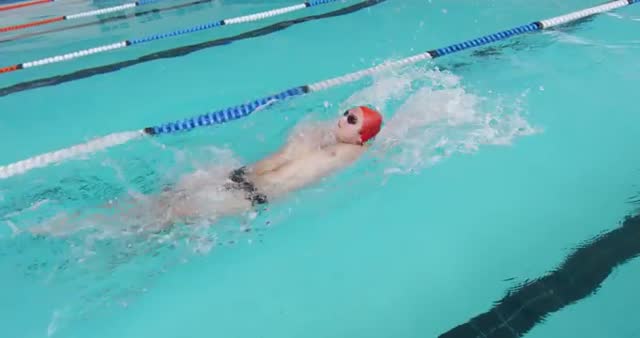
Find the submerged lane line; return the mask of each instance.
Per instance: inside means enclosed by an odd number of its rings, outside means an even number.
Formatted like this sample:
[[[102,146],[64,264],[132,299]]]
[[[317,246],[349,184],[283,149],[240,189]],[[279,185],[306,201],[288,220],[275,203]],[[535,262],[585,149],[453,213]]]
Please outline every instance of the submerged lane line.
[[[479,315],[439,336],[439,338],[485,338],[522,337],[550,314],[594,294],[615,268],[640,255],[640,214],[624,219],[622,226],[599,236],[585,245],[581,245],[554,271],[542,277],[529,281],[510,291],[488,311]]]
[[[5,166],[0,167],[0,178],[6,178],[25,173],[31,170],[75,157],[80,154],[86,154],[106,149],[115,145],[124,143],[146,135],[158,135],[191,130],[195,128],[219,124],[243,118],[258,110],[269,106],[276,102],[311,92],[324,90],[335,86],[355,81],[361,78],[389,68],[408,65],[424,60],[435,58],[499,41],[515,36],[544,29],[639,2],[640,0],[619,0],[550,19],[539,21],[449,46],[419,54],[406,58],[390,62],[327,80],[288,89],[277,94],[254,100],[250,102],[174,122],[147,127],[142,130],[113,134],[82,144],[69,148],[40,155]]]
[[[0,68],[0,74],[66,61],[100,53],[137,45],[163,39],[202,31],[228,25],[245,23],[257,21],[304,9],[335,2],[339,0],[311,0],[299,4],[232,18],[215,21],[200,25],[168,32],[117,42],[55,56]],[[146,0],[149,1],[159,1],[157,0]]]

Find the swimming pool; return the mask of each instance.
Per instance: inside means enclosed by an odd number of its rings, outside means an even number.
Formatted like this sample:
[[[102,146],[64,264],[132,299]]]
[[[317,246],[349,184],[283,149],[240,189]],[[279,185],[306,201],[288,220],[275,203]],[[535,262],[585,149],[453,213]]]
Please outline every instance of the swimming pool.
[[[133,142],[0,181],[2,301],[0,316],[6,337],[299,337],[438,337],[476,337],[511,337],[530,324],[526,337],[640,337],[635,287],[640,279],[639,260],[625,261],[590,295],[600,276],[616,261],[616,249],[637,250],[638,220],[623,220],[637,211],[640,173],[637,154],[640,119],[634,104],[638,76],[640,6],[630,6],[575,23],[420,63],[280,103],[234,123]],[[288,28],[171,58],[163,58],[55,85],[13,92],[0,97],[0,166],[113,133],[173,121],[248,101],[292,87],[327,79],[374,65],[597,4],[576,2],[387,1],[347,14],[296,23]],[[215,225],[184,229],[146,241],[116,234],[81,234],[67,238],[33,238],[14,229],[25,229],[63,211],[90,210],[129,193],[148,193],[201,165],[253,161],[276,149],[299,120],[332,118],[349,105],[371,103],[384,110],[387,122],[370,156],[352,168],[269,208],[251,220],[232,218]],[[295,1],[236,1],[209,2],[176,10],[1,42],[0,63],[4,66],[299,3]],[[240,34],[283,21],[327,13],[359,3],[355,0],[323,5],[248,24],[223,27],[54,64],[0,75],[0,90],[31,81],[128,60],[169,49]],[[117,2],[62,1],[0,14],[2,26],[121,4]],[[543,279],[555,270],[568,273],[556,279]],[[549,297],[554,285],[573,285]],[[148,6],[161,8],[183,2],[167,1]],[[630,230],[619,235],[605,235],[620,228]],[[586,294],[571,302],[572,291]],[[550,304],[523,300],[550,299]],[[574,253],[572,264],[561,265]],[[27,30],[0,36],[19,36]],[[495,328],[501,320],[510,325]]]

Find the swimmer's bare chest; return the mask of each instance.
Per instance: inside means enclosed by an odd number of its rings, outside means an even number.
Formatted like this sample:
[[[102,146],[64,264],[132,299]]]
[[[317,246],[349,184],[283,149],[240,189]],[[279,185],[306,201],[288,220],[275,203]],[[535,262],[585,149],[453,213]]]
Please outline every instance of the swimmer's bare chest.
[[[267,190],[271,190],[275,193],[281,191],[286,191],[298,188],[316,181],[350,164],[358,158],[363,152],[365,148],[357,145],[339,143],[321,148],[308,151],[297,156],[276,169],[256,177],[257,183]]]

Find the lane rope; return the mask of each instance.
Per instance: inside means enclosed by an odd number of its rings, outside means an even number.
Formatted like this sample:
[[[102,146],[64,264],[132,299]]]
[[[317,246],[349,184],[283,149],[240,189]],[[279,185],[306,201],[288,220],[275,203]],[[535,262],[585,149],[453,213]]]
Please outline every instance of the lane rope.
[[[100,46],[56,56],[49,57],[35,61],[27,62],[0,68],[0,74],[7,73],[24,69],[66,61],[90,55],[128,47],[176,36],[197,32],[227,25],[245,23],[262,20],[272,17],[282,15],[288,13],[335,2],[340,0],[313,0],[299,4],[238,17],[220,20],[192,27],[159,34],[155,34],[140,38],[128,40]],[[160,0],[143,0],[151,2]]]
[[[195,1],[179,4],[161,8],[157,8],[125,14],[116,15],[103,18],[89,22],[84,22],[73,25],[67,25],[51,29],[26,32],[19,35],[12,35],[6,38],[0,39],[0,43],[10,42],[30,37],[42,35],[57,32],[65,31],[77,28],[88,27],[90,26],[104,24],[127,19],[146,16],[147,15],[176,10],[178,9],[185,8],[214,1],[215,0],[197,0]],[[45,19],[48,20],[60,20],[58,16],[57,18]]]
[[[155,136],[191,130],[195,128],[220,124],[243,118],[258,110],[261,110],[277,102],[309,93],[320,91],[339,85],[356,81],[361,78],[393,67],[404,66],[425,60],[437,58],[450,54],[500,41],[522,34],[538,31],[625,6],[640,2],[640,0],[618,0],[601,5],[549,19],[535,22],[470,40],[422,53],[402,59],[382,64],[348,74],[306,85],[295,87],[276,94],[261,98],[242,104],[174,122],[147,127],[141,130],[113,134],[98,138],[88,142],[68,148],[40,155],[4,166],[0,167],[0,179],[4,179],[55,163],[82,155],[100,151],[145,136]]]
[[[31,6],[48,3],[50,2],[54,2],[56,0],[37,0],[33,1],[23,2],[2,6],[0,6],[0,12],[5,11],[17,9]]]
[[[164,0],[141,0],[135,2],[94,10],[51,18],[26,23],[3,27],[0,27],[0,32],[9,32],[53,23],[57,22],[83,18],[91,16],[96,16],[125,10],[159,2]]]

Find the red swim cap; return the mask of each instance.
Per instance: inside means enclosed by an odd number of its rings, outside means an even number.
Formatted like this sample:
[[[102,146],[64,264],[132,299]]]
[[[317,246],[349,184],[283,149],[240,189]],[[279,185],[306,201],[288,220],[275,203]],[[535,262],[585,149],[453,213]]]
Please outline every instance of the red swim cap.
[[[361,141],[364,144],[370,139],[377,135],[381,128],[382,122],[382,115],[377,111],[365,106],[359,106],[363,114],[363,123],[360,131]]]

